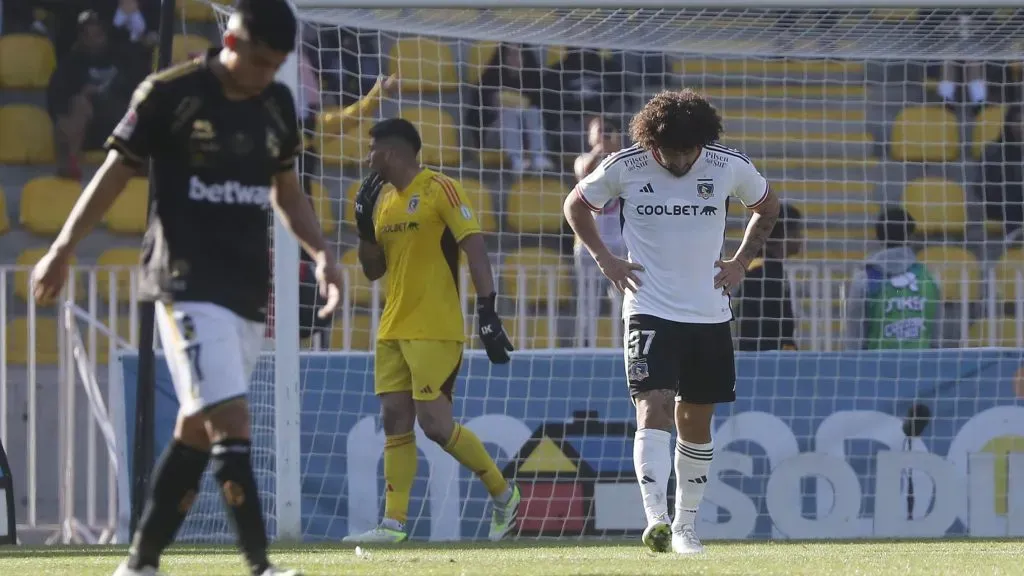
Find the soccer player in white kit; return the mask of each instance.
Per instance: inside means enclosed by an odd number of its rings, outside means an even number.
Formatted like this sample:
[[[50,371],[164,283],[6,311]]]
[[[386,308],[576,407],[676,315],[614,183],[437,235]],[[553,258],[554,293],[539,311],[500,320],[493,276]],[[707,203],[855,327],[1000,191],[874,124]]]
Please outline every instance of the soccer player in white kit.
[[[777,219],[780,202],[747,156],[717,143],[723,131],[721,116],[709,102],[692,90],[659,92],[632,120],[629,133],[636,144],[608,157],[568,195],[563,208],[567,220],[607,278],[624,292],[625,364],[630,393],[636,407],[638,429],[634,441],[634,463],[648,523],[642,541],[655,552],[702,553],[703,549],[694,527],[713,456],[711,424],[715,404],[735,401],[735,372],[729,291],[739,286],[752,259],[759,255]],[[617,198],[628,259],[616,257],[601,240],[592,214]],[[740,246],[732,258],[722,257],[728,202],[732,197],[753,211]],[[669,449],[673,422],[678,433],[674,459],[676,479],[675,518],[670,522],[667,507],[667,486],[672,467]]]

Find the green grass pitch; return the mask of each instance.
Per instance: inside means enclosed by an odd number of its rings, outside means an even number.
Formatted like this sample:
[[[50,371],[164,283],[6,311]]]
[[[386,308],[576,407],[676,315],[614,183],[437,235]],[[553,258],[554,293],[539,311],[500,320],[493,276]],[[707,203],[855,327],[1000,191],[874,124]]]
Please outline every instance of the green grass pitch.
[[[351,575],[462,576],[519,575],[530,576],[609,575],[647,576],[666,575],[739,576],[812,575],[901,576],[1024,575],[1024,542],[1014,541],[966,540],[936,540],[932,541],[812,542],[709,542],[704,556],[690,557],[650,553],[636,541],[597,541],[580,544],[521,542],[493,544],[409,544],[393,547],[369,547],[359,556],[352,547],[313,545],[274,548],[272,558],[283,566],[302,568],[308,576]],[[124,547],[56,547],[22,548],[0,548],[0,575],[44,575],[109,576],[125,554]],[[239,555],[231,547],[172,547],[161,566],[169,576],[245,576]]]

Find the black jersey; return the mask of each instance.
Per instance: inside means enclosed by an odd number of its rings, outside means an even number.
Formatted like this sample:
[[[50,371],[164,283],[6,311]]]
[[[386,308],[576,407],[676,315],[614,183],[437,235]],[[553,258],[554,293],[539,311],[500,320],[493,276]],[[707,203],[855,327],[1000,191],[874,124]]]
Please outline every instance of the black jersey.
[[[140,297],[147,300],[208,302],[221,305],[248,319],[264,321],[269,291],[270,265],[268,257],[270,190],[275,174],[293,169],[300,142],[292,91],[282,84],[274,82],[261,95],[242,101],[227,100],[220,81],[209,67],[210,58],[217,58],[217,49],[192,61],[149,76],[136,90],[129,110],[106,143],[107,148],[119,151],[127,162],[141,164],[150,156],[155,161],[150,178],[155,184],[155,200],[143,246]]]

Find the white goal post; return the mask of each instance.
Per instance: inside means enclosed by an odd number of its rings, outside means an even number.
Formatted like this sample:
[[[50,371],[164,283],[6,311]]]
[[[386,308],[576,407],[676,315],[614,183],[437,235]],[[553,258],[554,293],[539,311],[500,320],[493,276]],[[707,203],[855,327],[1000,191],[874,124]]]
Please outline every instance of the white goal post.
[[[292,0],[301,21],[337,36],[347,27],[375,36],[382,75],[399,67],[398,40],[423,37],[422,54],[445,54],[453,68],[419,87],[387,98],[371,119],[413,108],[425,119],[455,117],[452,140],[425,145],[432,166],[485,188],[479,198],[495,205],[477,212],[496,221],[487,233],[498,275],[500,311],[519,351],[510,369],[489,366],[471,341],[462,376],[470,382],[455,412],[497,452],[504,473],[551,479],[559,486],[533,487],[529,536],[633,535],[635,478],[625,466],[627,449],[621,443],[574,441],[590,433],[615,440],[633,434],[618,348],[622,329],[606,305],[593,315],[573,302],[591,281],[552,246],[565,233],[542,219],[555,203],[524,201],[529,172],[511,175],[504,149],[463,140],[460,123],[465,100],[482,66],[474,46],[502,42],[532,45],[543,68],[561,46],[613,53],[662,53],[668,85],[692,85],[723,105],[727,144],[746,151],[782,195],[805,213],[806,251],[786,269],[799,331],[800,354],[740,354],[738,394],[760,397],[720,412],[716,420],[716,464],[729,476],[708,489],[711,510],[701,519],[709,537],[836,537],[1010,534],[1024,529],[1013,494],[1024,493],[1023,459],[1024,409],[1011,399],[1011,376],[1022,358],[1008,348],[1024,344],[1024,260],[1002,264],[1017,242],[993,231],[978,205],[961,192],[959,204],[938,200],[938,207],[909,205],[911,190],[969,189],[970,173],[982,164],[972,148],[976,132],[988,134],[978,146],[996,141],[974,118],[946,131],[956,142],[925,142],[936,108],[931,79],[889,80],[888,66],[910,71],[912,62],[982,59],[1013,66],[1024,46],[1024,9],[1009,0],[977,2],[895,0],[767,1],[520,0],[513,5],[475,0]],[[300,340],[300,301],[299,245],[274,221],[273,345],[254,383],[254,459],[276,540],[330,540],[375,521],[380,511],[380,453],[384,441],[371,388],[373,336],[384,293],[349,264],[342,312],[321,351]],[[948,239],[932,252],[972,259],[936,261],[936,280],[944,289],[941,350],[898,352],[862,351],[844,342],[852,268],[877,248],[873,223],[880,208],[900,204],[921,214],[921,226]],[[487,498],[421,435],[416,444],[430,468],[421,467],[410,517],[414,538],[476,538]],[[361,136],[328,132],[322,116],[309,131],[314,161],[330,167],[306,173],[317,189],[318,213],[342,253],[352,249],[350,192],[360,173]],[[182,533],[185,539],[221,541],[215,498],[200,499]],[[935,492],[933,506],[922,496],[909,521],[884,511],[905,507],[902,468],[925,470],[918,486]],[[567,150],[557,160],[561,174],[537,176],[540,195],[565,197],[573,180]],[[899,430],[907,408],[927,404],[936,415],[927,437],[905,437]],[[952,492],[969,485],[995,511],[962,510]],[[646,83],[639,89],[617,88],[632,103],[616,113],[624,121],[653,91]],[[300,63],[293,54],[278,76],[301,99]],[[909,121],[903,141],[892,135],[906,102],[929,110]],[[736,247],[744,215],[729,208],[726,251]],[[474,325],[471,284],[464,272],[461,281],[469,335]],[[344,98],[323,88],[320,114],[338,110]],[[897,456],[875,456],[876,447],[849,451],[845,442],[876,442]],[[426,74],[442,67],[425,56],[404,69]],[[804,476],[825,476],[836,489],[803,488]],[[540,473],[527,457],[538,449],[554,471]],[[578,484],[586,513],[576,511],[576,492],[562,497],[563,484]],[[968,39],[952,10],[975,16]],[[833,508],[855,516],[847,524],[828,518]],[[962,482],[954,487],[931,477],[948,472]],[[214,3],[221,26],[231,8]],[[813,509],[818,519],[801,519],[799,509]],[[901,89],[907,94],[898,102],[888,98]],[[431,134],[448,129],[426,123]],[[725,451],[731,441],[747,447]]]

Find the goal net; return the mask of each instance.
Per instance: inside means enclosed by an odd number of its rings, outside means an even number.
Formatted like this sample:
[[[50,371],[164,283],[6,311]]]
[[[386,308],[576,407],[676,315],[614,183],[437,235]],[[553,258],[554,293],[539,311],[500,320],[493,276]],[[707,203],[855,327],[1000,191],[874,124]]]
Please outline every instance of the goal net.
[[[570,1],[562,8],[355,9],[326,2],[299,2],[302,42],[295,88],[305,136],[301,173],[323,227],[335,242],[346,272],[343,305],[332,325],[314,327],[305,312],[300,367],[300,435],[293,444],[301,476],[301,535],[306,540],[334,540],[375,525],[383,510],[382,454],[384,439],[373,389],[373,341],[384,301],[381,283],[368,283],[356,263],[353,197],[365,170],[369,127],[379,118],[402,116],[416,123],[423,137],[422,163],[461,181],[483,226],[498,281],[499,311],[517,350],[509,367],[492,366],[478,350],[471,283],[464,269],[461,278],[469,350],[457,385],[455,415],[486,442],[500,467],[524,489],[520,537],[636,536],[645,525],[631,457],[635,420],[624,379],[619,308],[589,256],[577,254],[560,206],[575,182],[574,161],[604,133],[603,147],[628,146],[628,120],[657,90],[690,87],[709,97],[725,118],[724,144],[747,154],[788,206],[800,214],[749,273],[760,282],[736,295],[739,401],[718,408],[715,421],[716,457],[697,531],[705,538],[1008,535],[1024,530],[1024,460],[1024,412],[1018,398],[1024,327],[1022,128],[1020,47],[1024,36],[1024,10],[938,7],[797,9],[676,7],[613,10]],[[409,515],[412,538],[442,540],[484,538],[490,510],[485,489],[440,448],[418,434],[420,462]],[[274,364],[282,358],[271,351],[254,380],[253,412],[265,508],[275,520]],[[216,541],[228,537],[216,491],[207,483],[182,534],[187,538]],[[742,237],[747,214],[735,201],[728,206],[725,254],[731,256]],[[218,4],[215,18],[186,17],[182,32],[213,35],[231,10]],[[793,319],[792,352],[748,351],[779,348],[780,315]],[[607,241],[615,241],[617,207],[599,214]],[[397,89],[375,90],[377,76],[398,75]],[[664,258],[693,246],[665,246]]]

